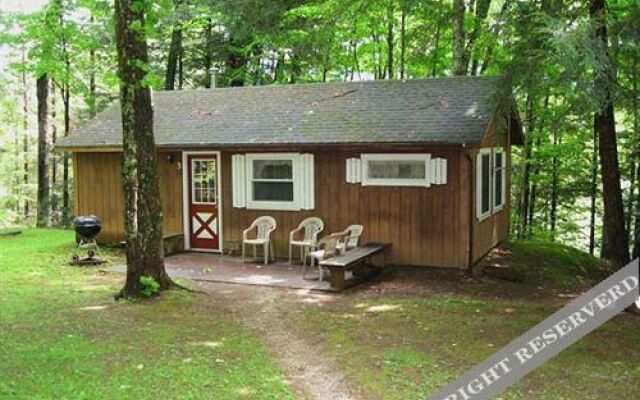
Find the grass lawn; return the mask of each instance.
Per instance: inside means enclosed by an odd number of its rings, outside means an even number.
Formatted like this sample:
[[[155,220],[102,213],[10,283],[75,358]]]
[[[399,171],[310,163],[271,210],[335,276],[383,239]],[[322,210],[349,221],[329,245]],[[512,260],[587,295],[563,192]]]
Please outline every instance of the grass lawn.
[[[421,282],[418,286],[422,289],[432,287],[433,291],[423,297],[407,296],[407,289],[392,290],[357,298],[346,296],[340,301],[327,303],[320,307],[309,306],[297,316],[296,328],[305,333],[313,332],[316,342],[341,363],[345,374],[363,388],[365,399],[424,399],[446,385],[551,314],[562,305],[555,294],[521,293],[542,289],[531,283],[479,283],[455,278],[456,287],[443,289],[444,282]],[[503,395],[502,399],[636,399],[640,390],[640,317],[622,314],[610,321],[529,375]],[[519,264],[520,269],[542,268],[539,274],[545,282],[552,281],[562,287],[567,286],[560,269],[576,269],[576,250],[530,242],[511,244],[505,260]],[[575,284],[587,283],[580,279]]]
[[[113,296],[120,287],[122,277],[100,276],[94,268],[69,267],[67,263],[73,248],[73,235],[71,231],[51,230],[26,230],[21,236],[0,237],[0,398],[27,399],[293,399],[292,395],[280,371],[272,364],[265,350],[254,336],[212,302],[203,300],[204,296],[175,291],[151,301],[114,303]]]

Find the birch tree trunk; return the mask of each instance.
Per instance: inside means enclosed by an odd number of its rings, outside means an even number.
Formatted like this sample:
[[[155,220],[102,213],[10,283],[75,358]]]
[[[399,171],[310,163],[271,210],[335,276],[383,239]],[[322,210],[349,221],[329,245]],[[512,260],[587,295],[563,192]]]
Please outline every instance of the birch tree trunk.
[[[49,83],[49,79],[47,74],[42,74],[37,79],[36,85],[37,105],[38,139],[38,162],[37,215],[36,226],[43,227],[48,225],[49,218],[50,204],[49,167],[50,151],[48,135]]]
[[[604,229],[602,253],[602,258],[610,262],[613,268],[618,268],[627,264],[629,260],[629,250],[628,235],[625,228],[624,211],[621,188],[614,114],[612,87],[615,80],[615,74],[610,66],[596,72],[594,84],[598,97],[601,101],[601,107],[596,112],[594,118],[594,129],[598,134],[604,206]],[[611,62],[608,50],[608,43],[607,26],[605,12],[605,0],[592,0],[590,7],[590,17],[595,26],[595,36],[600,42],[607,59]]]
[[[144,276],[153,278],[160,286],[161,291],[172,287],[172,282],[165,271],[162,246],[163,228],[155,143],[153,133],[153,114],[150,89],[142,82],[145,75],[144,66],[148,64],[148,52],[146,40],[142,28],[145,24],[145,10],[138,7],[135,0],[115,0],[115,16],[116,44],[118,56],[118,73],[120,80],[120,98],[123,132],[123,150],[122,163],[123,185],[125,197],[125,223],[127,270],[125,285],[117,297],[121,298],[140,297],[144,288],[140,278]]]

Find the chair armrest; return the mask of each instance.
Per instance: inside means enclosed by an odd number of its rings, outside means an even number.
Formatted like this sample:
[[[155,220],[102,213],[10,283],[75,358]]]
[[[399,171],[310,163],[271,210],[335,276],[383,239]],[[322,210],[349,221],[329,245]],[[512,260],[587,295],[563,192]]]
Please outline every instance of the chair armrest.
[[[295,240],[294,239],[295,234],[303,230],[303,228],[302,227],[298,227],[290,232],[289,239],[291,241]]]
[[[250,227],[244,230],[242,235],[243,239],[243,241],[248,239],[248,233],[252,231],[252,230],[256,228],[256,225],[252,224]]]
[[[336,235],[346,235],[350,232],[349,229],[345,229],[347,230],[331,233],[331,236]]]

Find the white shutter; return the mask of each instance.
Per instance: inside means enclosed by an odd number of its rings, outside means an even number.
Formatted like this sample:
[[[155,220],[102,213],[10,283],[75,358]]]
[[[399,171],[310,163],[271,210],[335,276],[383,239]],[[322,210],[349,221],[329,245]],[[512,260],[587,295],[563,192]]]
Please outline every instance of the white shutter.
[[[347,158],[346,161],[346,175],[345,173],[347,183],[360,183],[362,179],[362,164],[360,158]]]
[[[299,199],[300,208],[304,210],[313,210],[315,207],[315,192],[314,169],[314,158],[313,154],[305,153],[300,155],[300,164]]]
[[[431,184],[447,184],[447,160],[443,158],[431,158]]]
[[[240,154],[236,154],[232,156],[232,187],[233,207],[238,208],[246,208],[246,189],[245,160],[245,156]]]

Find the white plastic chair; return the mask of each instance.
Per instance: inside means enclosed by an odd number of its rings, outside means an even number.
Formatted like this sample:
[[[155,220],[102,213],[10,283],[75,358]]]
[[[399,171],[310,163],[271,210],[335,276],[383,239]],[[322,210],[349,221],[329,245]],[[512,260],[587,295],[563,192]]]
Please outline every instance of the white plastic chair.
[[[297,228],[291,231],[289,237],[289,264],[292,264],[292,255],[294,246],[300,247],[301,260],[306,267],[306,258],[309,251],[315,251],[319,233],[324,230],[324,223],[320,218],[314,217],[309,217],[302,221]],[[303,235],[299,238],[302,231]]]
[[[268,264],[269,256],[270,254],[274,262],[276,257],[274,257],[272,243],[270,239],[270,235],[276,228],[276,221],[273,217],[267,216],[262,216],[257,218],[252,222],[251,226],[243,231],[242,248],[242,263],[245,263],[245,244],[253,245],[253,253],[254,259],[257,259],[256,252],[256,247],[262,245],[264,249],[264,256],[265,264]],[[250,232],[255,229],[256,231],[256,237],[250,239],[248,236]]]
[[[338,244],[338,250],[341,252],[348,251],[358,246],[359,239],[362,234],[363,230],[363,226],[358,224],[353,224],[355,225],[351,225],[341,232],[338,233],[346,235],[346,239],[342,242]]]

